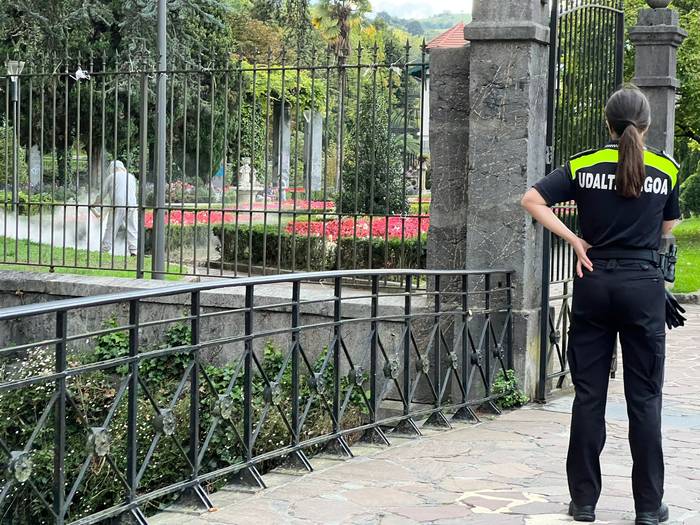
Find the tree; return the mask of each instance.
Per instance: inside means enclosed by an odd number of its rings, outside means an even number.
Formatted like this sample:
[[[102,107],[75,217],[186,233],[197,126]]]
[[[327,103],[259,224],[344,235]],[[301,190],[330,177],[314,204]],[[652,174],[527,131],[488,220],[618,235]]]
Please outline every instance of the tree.
[[[419,36],[424,34],[424,29],[422,25],[419,21],[415,20],[411,20],[406,26],[406,30],[412,35]]]
[[[303,53],[307,50],[310,38],[310,34],[312,30],[311,19],[308,0],[286,0],[283,9],[285,41],[288,47]]]
[[[695,0],[675,0],[671,7],[678,11],[680,16],[680,25],[688,31],[688,36],[678,50],[678,67],[677,74],[680,81],[679,97],[676,109],[676,139],[675,154],[681,165],[680,178],[687,179],[694,171],[696,163],[693,159],[693,155],[700,150],[700,76],[698,72],[700,68],[700,4]],[[625,16],[627,31],[637,23],[639,11],[648,8],[645,0],[625,0]],[[628,44],[625,60],[625,78],[632,81],[634,74],[634,48]]]
[[[55,91],[59,103],[49,115],[58,125],[45,125],[35,116],[32,122],[32,141],[43,141],[45,148],[56,146],[54,152],[59,159],[59,182],[67,177],[65,156],[75,143],[90,147],[91,173],[93,180],[107,153],[124,158],[128,144],[133,152],[138,140],[141,90],[138,85],[138,75],[96,75],[103,72],[124,72],[154,67],[154,56],[145,56],[151,63],[146,65],[136,56],[146,49],[153,49],[156,38],[157,2],[142,0],[114,0],[110,2],[99,0],[7,0],[0,5],[0,53],[18,57],[36,57],[36,63],[27,65],[27,69],[74,72],[77,65],[94,73],[91,82],[82,84],[67,76],[52,75],[35,79],[33,95],[34,108],[39,108]],[[170,64],[192,68],[201,65],[228,63],[233,41],[228,18],[234,14],[235,0],[168,0],[168,51]],[[205,80],[203,91],[190,90],[189,107],[195,107],[195,96],[206,96],[210,89]],[[153,113],[153,86],[148,84],[146,93],[150,95],[149,115]],[[104,126],[90,125],[93,112]],[[89,90],[93,88],[94,104],[88,103]],[[21,128],[27,130],[29,125],[25,114]],[[179,80],[172,79],[171,85],[176,88]],[[172,115],[177,114],[179,108],[173,108]],[[20,138],[27,141],[28,132]],[[177,103],[185,103],[180,96]]]
[[[317,7],[317,12],[314,22],[328,42],[329,47],[337,59],[338,67],[338,88],[339,96],[338,119],[336,138],[336,158],[340,159],[342,154],[344,106],[347,78],[347,72],[345,68],[346,61],[351,52],[351,45],[350,36],[352,27],[361,24],[363,15],[370,11],[371,7],[368,0],[321,0]],[[341,168],[341,163],[337,162],[335,189],[340,190]]]
[[[684,181],[681,186],[681,191],[680,204],[683,215],[688,216],[692,214],[696,216],[700,215],[700,166],[698,166],[699,170]]]
[[[389,105],[383,83],[375,78],[372,82],[366,82],[363,86],[359,113],[349,128],[346,145],[346,153],[343,165],[342,192],[337,199],[337,208],[341,213],[366,214],[402,214],[406,212],[407,204],[403,187],[403,173],[401,141],[396,140],[392,133],[389,120]]]
[[[254,18],[263,22],[277,22],[281,17],[282,4],[281,0],[253,0],[251,11],[250,13]]]

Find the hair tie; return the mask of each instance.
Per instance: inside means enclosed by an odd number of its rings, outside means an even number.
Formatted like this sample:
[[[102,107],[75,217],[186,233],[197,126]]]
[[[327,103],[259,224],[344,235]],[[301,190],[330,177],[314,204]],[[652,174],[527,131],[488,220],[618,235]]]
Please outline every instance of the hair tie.
[[[628,120],[623,120],[619,121],[623,124],[623,130],[627,128],[627,127],[631,125],[635,127],[636,128],[638,127],[636,123],[636,122]]]

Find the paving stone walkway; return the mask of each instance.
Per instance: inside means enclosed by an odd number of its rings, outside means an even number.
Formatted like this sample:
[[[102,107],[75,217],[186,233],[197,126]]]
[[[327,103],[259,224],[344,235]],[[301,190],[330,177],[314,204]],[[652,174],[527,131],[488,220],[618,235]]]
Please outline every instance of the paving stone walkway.
[[[382,448],[360,445],[353,447],[354,459],[340,460],[326,456],[313,458],[314,473],[302,475],[286,472],[273,472],[265,476],[269,489],[251,494],[226,489],[213,494],[212,499],[219,510],[208,513],[186,511],[160,514],[152,520],[153,525],[290,524],[360,524],[397,525],[423,523],[489,525],[553,525],[572,522],[564,514],[568,500],[564,469],[572,395],[564,395],[543,406],[533,405],[475,425],[462,424],[449,431],[432,431],[417,439],[391,438],[392,447]],[[666,500],[671,508],[671,524],[700,524],[700,306],[689,307],[689,325],[669,333],[665,389],[664,429],[666,464]],[[603,493],[598,506],[598,523],[619,524],[634,523],[630,478],[631,462],[627,441],[627,427],[621,376],[612,381],[608,409],[608,440],[603,456]]]

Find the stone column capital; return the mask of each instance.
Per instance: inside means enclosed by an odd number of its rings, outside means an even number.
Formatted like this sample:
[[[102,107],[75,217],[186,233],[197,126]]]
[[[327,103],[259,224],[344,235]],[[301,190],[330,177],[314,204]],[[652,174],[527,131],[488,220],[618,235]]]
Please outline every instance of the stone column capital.
[[[636,46],[667,45],[674,47],[678,47],[689,34],[679,26],[679,15],[675,10],[669,9],[644,9],[640,11],[637,25],[631,28],[629,34],[631,42]]]
[[[549,10],[547,2],[540,0],[474,0],[472,22],[465,27],[465,38],[470,41],[529,41],[549,45]]]
[[[485,22],[473,22],[465,26],[464,34],[467,41],[481,41],[488,40],[492,41],[507,40],[531,41],[547,45],[549,45],[550,40],[549,35],[550,31],[548,27],[538,23],[530,21],[522,21],[510,20],[503,23]]]

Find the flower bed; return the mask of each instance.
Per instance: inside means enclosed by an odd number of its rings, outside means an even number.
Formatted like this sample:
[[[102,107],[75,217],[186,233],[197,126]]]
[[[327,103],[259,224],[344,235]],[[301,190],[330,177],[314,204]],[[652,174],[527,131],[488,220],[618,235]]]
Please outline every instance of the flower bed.
[[[264,202],[254,202],[251,209],[248,202],[241,202],[237,208],[228,207],[223,210],[180,210],[176,209],[165,212],[166,218],[166,224],[174,224],[184,226],[189,226],[197,224],[222,223],[222,217],[224,223],[235,223],[237,214],[240,221],[248,220],[249,214],[241,214],[240,211],[265,211],[300,212],[308,211],[333,212],[335,204],[330,201],[301,201],[285,200],[281,205],[276,201],[267,203],[267,208]],[[153,225],[153,210],[147,209],[145,213],[145,226],[150,229]],[[255,214],[253,218],[262,217],[262,214]]]
[[[371,218],[348,218],[325,221],[306,221],[287,224],[285,232],[290,234],[295,233],[301,236],[323,236],[334,241],[340,238],[366,238],[415,239],[419,233],[426,234],[429,228],[429,215],[417,217],[402,217],[398,216]]]

